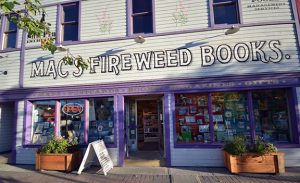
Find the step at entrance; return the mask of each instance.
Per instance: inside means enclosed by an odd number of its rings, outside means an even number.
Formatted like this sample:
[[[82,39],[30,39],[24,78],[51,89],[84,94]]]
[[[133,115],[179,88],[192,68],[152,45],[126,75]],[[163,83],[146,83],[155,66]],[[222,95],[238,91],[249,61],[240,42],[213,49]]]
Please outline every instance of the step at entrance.
[[[130,156],[126,159],[125,160],[125,166],[128,167],[161,167],[165,166],[165,161],[163,157],[160,153],[159,151],[137,151],[139,152],[134,152],[130,153]]]
[[[11,160],[11,153],[4,153],[0,154],[0,164],[8,164],[12,162],[10,162]]]

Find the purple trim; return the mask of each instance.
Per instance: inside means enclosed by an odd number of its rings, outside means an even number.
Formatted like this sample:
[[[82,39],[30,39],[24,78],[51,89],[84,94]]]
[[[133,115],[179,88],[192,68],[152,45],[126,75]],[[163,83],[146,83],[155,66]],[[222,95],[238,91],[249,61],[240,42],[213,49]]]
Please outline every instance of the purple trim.
[[[296,27],[297,39],[298,46],[300,46],[300,31],[299,18],[298,13],[300,13],[300,12],[297,11],[297,5],[295,1],[296,0],[292,0],[290,1],[291,3],[292,9],[294,17]]]
[[[156,13],[155,8],[155,0],[152,0],[152,26],[153,34],[156,34],[156,18],[155,13],[156,15],[155,11]]]
[[[132,22],[131,24],[132,18],[132,0],[126,0],[127,10],[127,14],[126,12],[127,18],[127,36],[131,36],[132,34]]]
[[[24,138],[23,144],[25,144],[26,145],[31,143],[31,137],[32,121],[32,107],[33,107],[32,103],[26,100],[24,103],[25,106],[24,107],[25,111],[24,109],[24,128],[23,133],[24,131],[23,140]]]
[[[254,113],[253,108],[252,93],[253,92],[249,91],[247,93],[247,105],[248,109],[249,121],[250,131],[252,142],[255,142],[256,133],[255,131],[256,127],[255,129]]]
[[[5,15],[1,15],[1,22],[0,37],[0,50],[4,49],[3,48],[3,39],[4,35],[3,37],[4,33],[6,20],[5,16],[6,17]]]
[[[240,24],[243,24],[244,23],[243,18],[242,4],[242,0],[238,0],[238,12],[239,20]]]
[[[81,18],[82,10],[81,12],[82,4],[81,6],[82,2],[83,1],[79,1],[78,4],[78,12],[79,10],[78,15],[78,41],[81,41]]]
[[[84,110],[85,108],[84,117],[84,144],[88,144],[88,140],[89,124],[89,101],[90,100],[86,99],[84,101]]]
[[[294,87],[290,90],[288,100],[289,98],[289,107],[291,118],[291,124],[293,140],[294,143],[299,144],[300,142],[300,118],[299,107],[299,103],[297,94],[296,87]]]
[[[17,129],[18,115],[19,101],[15,101],[14,104],[15,105],[14,108],[14,113],[13,128],[13,133],[12,148],[12,157],[11,155],[12,160],[12,164],[16,164],[16,153],[17,137],[18,132]]]
[[[55,133],[54,131],[55,135],[56,136],[60,136],[60,131],[59,126],[60,128],[60,123],[59,125],[61,115],[60,114],[60,110],[61,106],[59,101],[55,101]]]
[[[174,112],[175,103],[175,99],[174,94],[169,93],[165,93],[163,97],[163,102],[164,116],[164,120],[165,138],[164,144],[165,148],[166,162],[166,166],[169,167],[171,166],[171,142],[170,137],[171,139],[170,130],[170,122],[171,124],[170,117]],[[175,142],[177,138],[176,137],[176,131],[173,130],[173,139]],[[172,124],[175,126],[175,123]],[[170,100],[170,104],[169,106],[169,102]]]
[[[213,0],[209,0],[209,15],[210,17],[209,18],[210,22],[209,23],[210,27],[213,27],[215,25],[214,21],[214,17],[213,4]]]
[[[120,95],[117,95],[113,98],[116,99],[116,103],[117,115],[115,115],[117,118],[118,125],[119,143],[118,147],[119,149],[119,160],[118,165],[120,166],[124,166],[124,154],[125,156],[124,147],[124,96]]]
[[[15,48],[18,48],[19,32],[19,30],[21,29],[17,28],[16,35],[16,39]],[[22,33],[22,37],[23,35],[24,30]],[[20,48],[22,46],[21,44]]]
[[[4,50],[0,50],[0,53],[6,53],[11,52],[18,51],[22,50],[19,48],[5,48]]]
[[[192,143],[190,144],[174,144],[174,148],[217,148],[215,149],[222,148],[223,146],[223,144],[213,143],[196,143],[192,144]]]
[[[59,3],[57,6],[57,10],[56,25],[56,44],[59,44],[57,45],[61,44],[61,23],[62,11],[62,7]],[[37,47],[40,48],[40,46]]]
[[[123,94],[130,95],[154,93],[177,92],[205,92],[214,91],[212,92],[221,91],[235,91],[250,90],[270,88],[285,88],[300,85],[300,73],[267,73],[269,74],[245,75],[235,75],[219,77],[199,78],[172,78],[172,80],[155,80],[115,83],[105,83],[97,85],[96,84],[86,85],[80,85],[81,90],[78,90],[78,86],[74,85],[68,86],[62,86],[39,88],[16,89],[0,91],[0,101],[8,101],[20,99],[40,100],[55,99],[62,99],[91,97],[110,96],[116,94]]]
[[[124,37],[120,37],[108,38],[91,40],[83,41],[71,41],[65,42],[61,45],[73,45],[86,44],[102,42],[107,42],[116,41],[127,40],[136,38],[136,35],[143,35],[145,38],[150,37],[155,37],[164,36],[175,35],[186,34],[190,33],[201,32],[217,30],[223,30],[227,29],[231,27],[231,25],[221,25],[223,26],[214,27],[202,28],[198,29],[194,29],[179,31],[166,32],[162,33],[150,34],[140,34],[130,35],[130,34]],[[287,20],[289,21],[284,21],[264,22],[258,23],[242,24],[238,26],[240,27],[244,27],[263,26],[271,25],[288,24],[293,24],[296,22],[293,20]],[[30,47],[25,48],[27,49],[37,49],[41,47],[39,46],[32,46]]]
[[[208,95],[208,104],[209,120],[209,129],[210,133],[211,143],[214,143],[215,140],[214,135],[214,124],[213,120],[212,107],[212,95],[210,92]]]
[[[19,87],[22,88],[24,87],[24,76],[25,54],[25,50],[27,38],[27,32],[23,31],[22,34],[22,41],[21,45],[20,58],[20,62],[19,77]]]

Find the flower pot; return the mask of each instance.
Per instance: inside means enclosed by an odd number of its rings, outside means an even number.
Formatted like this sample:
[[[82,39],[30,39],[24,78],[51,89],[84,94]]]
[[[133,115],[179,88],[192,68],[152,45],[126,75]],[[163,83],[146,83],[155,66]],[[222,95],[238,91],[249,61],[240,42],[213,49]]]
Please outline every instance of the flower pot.
[[[244,154],[246,155],[238,156],[232,155],[224,151],[224,157],[225,167],[232,173],[238,173],[242,172],[249,173],[285,173],[284,153],[272,153],[260,156],[261,155],[253,154]]]
[[[81,153],[80,151],[75,151],[77,152],[62,154],[52,154],[40,153],[36,153],[36,170],[58,170],[63,171],[70,172],[75,169],[79,167],[82,158]]]

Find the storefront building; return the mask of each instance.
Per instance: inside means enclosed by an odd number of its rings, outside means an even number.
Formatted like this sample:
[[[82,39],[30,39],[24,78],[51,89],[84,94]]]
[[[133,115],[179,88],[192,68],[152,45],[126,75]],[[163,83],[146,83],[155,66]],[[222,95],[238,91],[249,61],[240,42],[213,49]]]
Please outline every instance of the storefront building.
[[[46,20],[52,24],[52,32],[60,49],[53,55],[41,49],[39,39],[27,36],[25,32],[16,28],[5,15],[1,17],[0,98],[0,138],[0,152],[12,150],[16,164],[35,164],[35,150],[46,142],[52,134],[66,136],[71,129],[78,138],[80,147],[84,150],[89,142],[100,139],[105,141],[115,165],[126,166],[125,159],[145,150],[162,152],[167,166],[223,166],[223,156],[221,148],[225,140],[237,135],[243,135],[250,140],[258,136],[275,144],[282,151],[286,153],[286,166],[300,166],[300,94],[299,23],[296,0],[288,0],[261,1],[255,0],[167,0],[163,1],[153,0],[96,0],[68,1],[48,0],[42,1],[47,14]],[[89,68],[86,70],[65,64],[61,59],[66,53],[89,59]]]

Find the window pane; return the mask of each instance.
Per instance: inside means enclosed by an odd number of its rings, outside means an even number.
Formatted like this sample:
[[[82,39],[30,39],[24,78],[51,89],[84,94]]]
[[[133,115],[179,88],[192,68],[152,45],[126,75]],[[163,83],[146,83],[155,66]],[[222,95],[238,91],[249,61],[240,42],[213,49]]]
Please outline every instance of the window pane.
[[[64,31],[63,34],[63,41],[77,41],[78,39],[78,24],[67,24],[63,26]]]
[[[75,140],[77,140],[79,144],[80,143],[84,143],[84,111],[85,113],[84,104],[84,100],[80,99],[78,100],[61,100],[61,113],[60,128],[61,136]]]
[[[78,4],[73,4],[75,5],[64,5],[63,7],[64,15],[64,19],[63,17],[64,22],[67,22],[74,21],[78,22],[79,12]]]
[[[104,140],[105,144],[114,143],[114,102],[113,97],[108,97],[110,98],[100,98],[90,99],[89,102],[89,137],[88,141],[91,142],[100,139]]]
[[[227,140],[232,138],[233,136],[240,135],[245,136],[249,140],[251,139],[249,122],[247,106],[247,97],[246,93],[238,92],[222,92],[218,93],[212,93],[212,110],[214,127],[215,135],[215,142],[219,142],[221,143]]]
[[[132,7],[133,13],[148,12],[152,12],[152,0],[132,0]]]
[[[146,15],[136,16],[133,17],[133,33],[151,33],[153,32],[153,28],[152,15],[150,14]]]
[[[4,39],[4,48],[16,48],[16,39],[17,33],[15,32],[9,32],[11,33],[6,33]]]
[[[10,17],[8,17],[6,23],[5,31],[12,31],[17,30],[17,26],[16,23],[15,23],[12,21],[11,21]]]
[[[176,104],[175,102],[176,114],[176,131],[177,143],[194,143],[198,142],[203,143],[207,143],[211,141],[210,135],[209,124],[208,101],[208,94],[202,93],[200,94],[178,94],[175,96]]]
[[[235,3],[231,4],[225,5],[214,6],[214,16],[215,24],[234,24],[239,23],[237,12],[237,4]]]
[[[42,144],[48,142],[48,141],[54,133],[55,109],[55,101],[36,101],[38,102],[33,102],[32,119],[33,124],[31,144]]]
[[[284,142],[291,142],[290,127],[290,122],[287,103],[286,90],[267,90],[265,91],[259,91],[253,92],[253,104],[255,121],[256,129],[256,135],[262,136],[264,140],[275,143]]]

